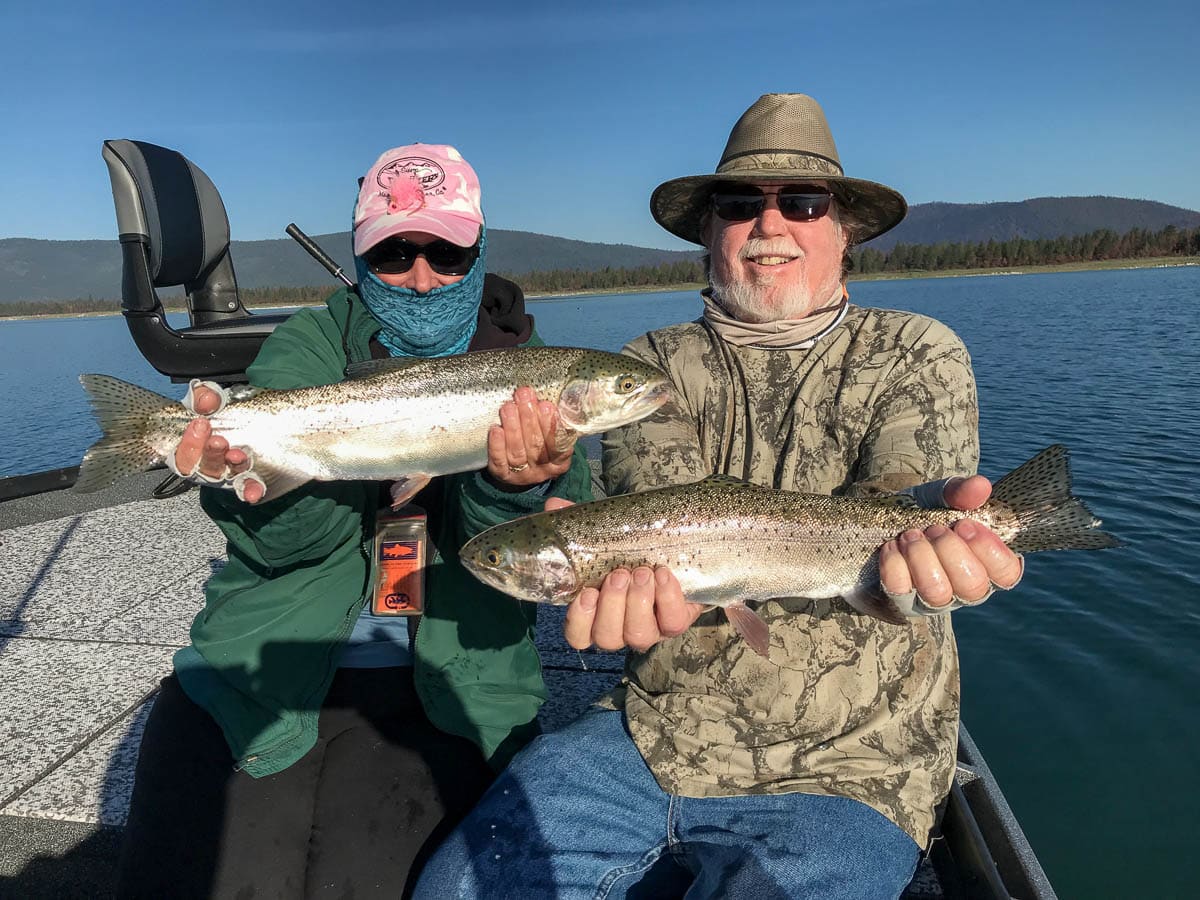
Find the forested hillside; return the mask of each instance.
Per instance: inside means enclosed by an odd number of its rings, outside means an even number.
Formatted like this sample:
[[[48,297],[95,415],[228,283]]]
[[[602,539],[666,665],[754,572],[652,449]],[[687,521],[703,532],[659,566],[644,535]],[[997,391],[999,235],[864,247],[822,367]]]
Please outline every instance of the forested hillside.
[[[931,203],[913,207],[906,222],[856,251],[854,272],[861,275],[971,268],[995,268],[1196,255],[1200,213],[1153,202],[1104,197],[1039,198],[1018,203],[966,204]],[[669,250],[590,242],[498,229],[489,232],[488,269],[515,277],[531,292],[557,292],[663,286],[701,281],[700,250]],[[120,246],[116,240],[53,241],[14,238],[0,240],[0,300],[7,315],[56,310],[113,309],[120,292],[121,269]],[[230,246],[239,285],[252,303],[288,302],[283,296],[318,296],[335,285],[328,273],[289,238],[263,241],[236,241]],[[314,236],[348,273],[353,271],[348,233]],[[176,289],[162,291],[167,298],[181,293]]]

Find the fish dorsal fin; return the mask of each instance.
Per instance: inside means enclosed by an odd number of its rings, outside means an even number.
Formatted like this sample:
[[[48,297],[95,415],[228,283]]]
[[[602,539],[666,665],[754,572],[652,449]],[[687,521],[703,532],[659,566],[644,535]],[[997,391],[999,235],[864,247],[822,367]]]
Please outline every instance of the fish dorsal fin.
[[[884,506],[899,509],[919,509],[923,508],[915,498],[907,494],[897,494],[882,494],[871,498],[872,502]]]
[[[711,474],[702,479],[702,483],[711,485],[740,486],[752,486],[752,482],[746,480],[735,476],[723,474]]]
[[[347,365],[345,372],[347,380],[359,380],[386,373],[400,371],[429,361],[421,357],[396,357],[387,359],[371,360],[351,363]]]

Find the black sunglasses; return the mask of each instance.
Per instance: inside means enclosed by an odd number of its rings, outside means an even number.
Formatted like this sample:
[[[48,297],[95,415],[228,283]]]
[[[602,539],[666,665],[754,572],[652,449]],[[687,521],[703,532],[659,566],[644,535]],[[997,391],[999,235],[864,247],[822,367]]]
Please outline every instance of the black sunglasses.
[[[438,274],[455,276],[464,275],[469,271],[479,255],[479,244],[463,247],[441,239],[425,244],[417,244],[402,238],[389,238],[371,248],[364,253],[364,258],[370,268],[377,273],[394,275],[406,273],[412,268],[418,256],[423,256],[431,269]]]
[[[816,220],[827,214],[832,201],[832,194],[827,189],[810,185],[795,185],[781,188],[775,195],[780,213],[786,220],[804,222]],[[726,221],[743,222],[758,218],[765,206],[765,195],[760,189],[751,185],[725,185],[717,188],[712,195],[712,206],[717,216]]]

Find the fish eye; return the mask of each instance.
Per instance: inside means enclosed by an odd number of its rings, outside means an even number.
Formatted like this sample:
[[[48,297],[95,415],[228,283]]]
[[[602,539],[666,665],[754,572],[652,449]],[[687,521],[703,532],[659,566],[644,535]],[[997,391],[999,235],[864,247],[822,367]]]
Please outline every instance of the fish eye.
[[[491,566],[496,567],[500,565],[502,560],[500,552],[494,548],[490,548],[483,554],[483,558],[486,563]]]
[[[618,377],[616,387],[618,392],[624,394],[632,392],[636,388],[638,383],[636,378],[630,374],[625,374]]]

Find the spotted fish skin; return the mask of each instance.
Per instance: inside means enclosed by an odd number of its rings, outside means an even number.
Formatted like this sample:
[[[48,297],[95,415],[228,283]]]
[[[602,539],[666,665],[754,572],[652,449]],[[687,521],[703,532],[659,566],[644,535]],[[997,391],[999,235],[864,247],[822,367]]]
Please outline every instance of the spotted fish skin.
[[[487,433],[518,386],[527,386],[558,408],[559,436],[596,433],[638,420],[659,408],[669,395],[669,383],[661,370],[629,357],[586,348],[524,347],[429,359],[380,360],[352,366],[350,378],[335,384],[289,390],[234,388],[232,401],[210,419],[213,432],[251,454],[271,500],[310,480],[426,480],[435,476],[483,468],[487,461]],[[104,436],[85,453],[75,491],[91,492],[165,460],[174,450],[191,416],[181,403],[106,375],[83,375],[80,381],[88,392]]]
[[[848,498],[776,490],[717,475],[692,483],[619,496],[514,520],[485,531],[464,546],[460,554],[466,567],[485,583],[522,599],[559,604],[569,603],[586,587],[598,587],[608,573],[619,567],[666,566],[675,574],[688,601],[731,609],[747,602],[783,597],[822,599],[840,596],[861,611],[898,624],[904,619],[879,590],[878,551],[882,544],[909,529],[970,519],[991,528],[1013,549],[1022,553],[1058,549],[1098,549],[1119,544],[1110,534],[1095,530],[1100,523],[1071,492],[1067,448],[1054,444],[996,483],[990,501],[978,510],[924,509],[903,494],[881,498]]]

